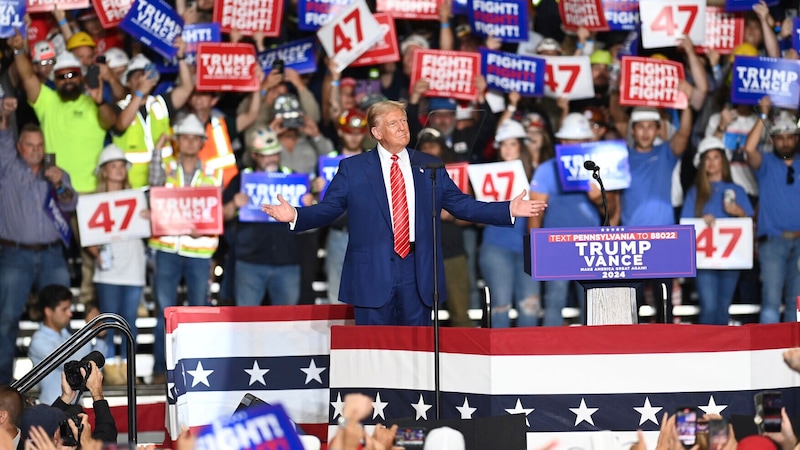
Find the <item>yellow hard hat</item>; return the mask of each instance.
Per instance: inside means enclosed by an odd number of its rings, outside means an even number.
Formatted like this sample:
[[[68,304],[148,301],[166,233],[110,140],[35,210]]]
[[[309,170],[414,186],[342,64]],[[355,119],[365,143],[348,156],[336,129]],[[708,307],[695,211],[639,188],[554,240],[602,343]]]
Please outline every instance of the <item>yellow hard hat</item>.
[[[758,56],[759,53],[756,47],[749,43],[743,42],[734,48],[730,55],[730,61],[733,61],[734,57],[738,55],[743,56]]]
[[[668,59],[664,54],[660,53],[655,53],[649,56],[653,59],[664,60],[668,60]]]
[[[66,48],[70,51],[78,47],[88,46],[93,48],[97,46],[93,38],[87,33],[82,31],[72,35],[67,41]]]

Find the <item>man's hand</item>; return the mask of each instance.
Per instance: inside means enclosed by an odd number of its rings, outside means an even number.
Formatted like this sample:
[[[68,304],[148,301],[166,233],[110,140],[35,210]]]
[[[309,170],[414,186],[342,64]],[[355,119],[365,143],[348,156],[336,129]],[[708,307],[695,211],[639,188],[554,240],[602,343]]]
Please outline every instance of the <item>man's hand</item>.
[[[57,189],[61,185],[63,178],[63,172],[59,167],[52,166],[47,169],[44,173],[45,178],[53,184]]]
[[[62,392],[61,399],[64,403],[68,404],[72,404],[77,394],[75,391],[73,391],[66,379],[66,374],[62,370],[61,377],[61,386]]]
[[[397,424],[393,425],[390,429],[381,424],[376,424],[375,428],[373,432],[372,438],[377,444],[385,449],[391,449],[393,446],[394,440],[397,432],[398,426]]]
[[[797,439],[793,430],[792,424],[786,412],[785,408],[781,408],[781,432],[765,432],[764,435],[779,444],[782,450],[790,450],[794,449],[797,442]]]
[[[24,446],[25,450],[57,450],[52,436],[48,436],[44,429],[40,426],[36,425],[30,428],[29,439],[25,441]]]
[[[7,39],[7,43],[9,47],[13,50],[20,50],[24,49],[26,41],[24,37],[20,34],[19,29],[16,29],[14,35]]]
[[[528,217],[537,216],[542,213],[543,213],[547,206],[546,202],[531,200],[527,200],[527,192],[525,189],[521,194],[514,198],[510,203],[511,215],[514,217]]]
[[[103,377],[101,370],[99,369],[94,361],[90,361],[91,368],[91,372],[86,382],[87,390],[91,393],[93,401],[104,400],[102,387]],[[81,368],[81,374],[85,377],[85,370]]]
[[[233,201],[234,205],[237,209],[242,207],[248,204],[250,200],[249,201],[249,196],[245,193],[241,192],[234,194]]]
[[[283,222],[287,223],[292,221],[295,219],[296,213],[295,208],[290,205],[282,196],[280,193],[277,197],[279,202],[279,205],[262,204],[262,212],[266,213],[279,222]]]
[[[796,347],[785,351],[783,354],[783,358],[788,367],[796,372],[800,373],[800,347]]]

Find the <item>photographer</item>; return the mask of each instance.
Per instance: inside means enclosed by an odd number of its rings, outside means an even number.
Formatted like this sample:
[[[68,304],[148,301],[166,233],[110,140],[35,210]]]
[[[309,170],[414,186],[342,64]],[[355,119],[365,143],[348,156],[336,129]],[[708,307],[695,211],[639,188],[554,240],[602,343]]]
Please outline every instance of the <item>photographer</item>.
[[[103,394],[103,376],[95,361],[91,360],[86,363],[90,366],[88,377],[85,368],[79,368],[83,380],[84,388],[91,394],[93,402],[92,407],[95,414],[95,427],[89,436],[100,441],[113,443],[117,441],[118,431],[108,403]],[[61,396],[54,401],[52,406],[65,412],[68,418],[83,415],[83,408],[78,404],[73,404],[78,394],[68,382],[66,374],[62,372],[61,381]]]
[[[40,328],[32,336],[29,351],[29,356],[34,366],[38,364],[55,349],[65,342],[71,335],[69,328],[72,312],[73,295],[69,287],[53,284],[44,287],[39,293],[38,300],[42,315],[42,322]],[[60,382],[62,371],[55,370],[46,376],[39,384],[41,391],[39,398],[40,403],[51,404],[60,394]],[[102,353],[105,349],[105,342],[97,339],[96,344],[84,346],[72,356],[76,359],[80,359],[87,355],[93,350],[98,350]],[[94,318],[87,315],[86,320],[88,321]]]

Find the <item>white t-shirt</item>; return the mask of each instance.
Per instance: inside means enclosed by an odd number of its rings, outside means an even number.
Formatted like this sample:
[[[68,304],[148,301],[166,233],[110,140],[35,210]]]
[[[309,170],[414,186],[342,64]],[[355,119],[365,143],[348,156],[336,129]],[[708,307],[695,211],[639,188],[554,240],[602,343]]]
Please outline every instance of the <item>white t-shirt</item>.
[[[111,267],[106,270],[102,270],[98,263],[95,264],[95,268],[93,281],[96,283],[127,286],[145,286],[146,258],[144,242],[140,239],[135,239],[127,241],[117,242],[110,244],[106,244],[109,249],[112,256]]]

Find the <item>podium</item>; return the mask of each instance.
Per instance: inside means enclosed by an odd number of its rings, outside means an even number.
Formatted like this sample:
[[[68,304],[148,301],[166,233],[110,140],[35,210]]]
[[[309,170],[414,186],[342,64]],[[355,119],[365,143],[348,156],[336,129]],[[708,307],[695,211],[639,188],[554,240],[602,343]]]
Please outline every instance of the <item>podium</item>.
[[[654,227],[617,227],[532,229],[526,249],[526,271],[536,280],[575,280],[580,282],[586,291],[585,325],[628,324],[638,323],[638,307],[636,299],[636,288],[646,279],[692,277],[696,276],[695,228],[684,224]]]

